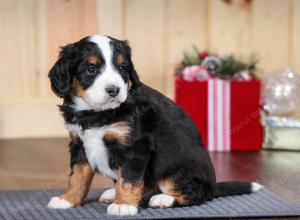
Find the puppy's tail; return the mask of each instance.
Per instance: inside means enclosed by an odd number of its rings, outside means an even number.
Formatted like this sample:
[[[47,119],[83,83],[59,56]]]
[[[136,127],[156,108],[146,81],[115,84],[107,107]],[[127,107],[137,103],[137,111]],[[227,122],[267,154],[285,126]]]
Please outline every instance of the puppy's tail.
[[[236,195],[248,194],[259,191],[260,190],[265,187],[255,182],[219,182],[216,184],[216,188],[214,197],[222,197]]]

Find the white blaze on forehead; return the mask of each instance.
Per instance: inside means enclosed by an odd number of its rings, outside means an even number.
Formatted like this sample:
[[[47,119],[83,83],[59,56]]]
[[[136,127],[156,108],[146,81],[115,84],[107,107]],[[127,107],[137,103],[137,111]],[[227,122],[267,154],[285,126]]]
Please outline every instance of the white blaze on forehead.
[[[101,50],[103,56],[106,63],[106,68],[107,68],[111,67],[112,61],[112,50],[110,44],[111,41],[109,37],[101,35],[94,35],[89,38],[90,43],[91,42],[96,43]]]
[[[113,49],[110,44],[111,40],[109,37],[100,35],[94,35],[90,36],[88,41],[95,43],[101,52],[102,56],[104,60],[105,64],[101,69],[101,73],[96,76],[92,85],[88,87],[83,98],[74,98],[75,105],[75,109],[79,110],[92,109],[99,111],[109,109],[113,109],[119,107],[121,103],[125,101],[127,97],[127,86],[118,69],[113,63]],[[106,91],[106,89],[113,86],[119,88],[119,92],[117,96],[111,97]]]

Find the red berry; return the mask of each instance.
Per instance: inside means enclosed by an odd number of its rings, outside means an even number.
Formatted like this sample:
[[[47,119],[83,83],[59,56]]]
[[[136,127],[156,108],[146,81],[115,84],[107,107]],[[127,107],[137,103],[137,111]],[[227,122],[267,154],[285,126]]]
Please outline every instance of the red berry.
[[[207,51],[203,51],[199,53],[199,58],[202,59],[204,59],[207,55],[208,57],[208,52]]]

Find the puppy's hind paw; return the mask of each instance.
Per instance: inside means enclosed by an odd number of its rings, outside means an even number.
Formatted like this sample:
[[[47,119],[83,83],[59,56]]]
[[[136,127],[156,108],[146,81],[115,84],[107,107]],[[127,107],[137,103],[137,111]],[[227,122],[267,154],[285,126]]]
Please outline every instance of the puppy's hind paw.
[[[175,202],[175,198],[172,196],[165,194],[159,194],[152,196],[149,202],[149,207],[156,208],[166,208],[171,207],[173,206]]]
[[[99,202],[108,203],[110,203],[114,201],[116,193],[115,188],[112,188],[105,190],[102,194],[99,199]]]

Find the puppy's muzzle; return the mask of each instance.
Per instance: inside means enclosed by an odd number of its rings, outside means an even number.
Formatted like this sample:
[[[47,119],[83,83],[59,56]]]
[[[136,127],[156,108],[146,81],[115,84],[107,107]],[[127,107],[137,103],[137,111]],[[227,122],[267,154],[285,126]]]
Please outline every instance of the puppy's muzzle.
[[[118,87],[113,85],[111,86],[110,86],[106,88],[105,87],[105,91],[112,97],[116,97],[119,93],[120,91],[120,87]]]

